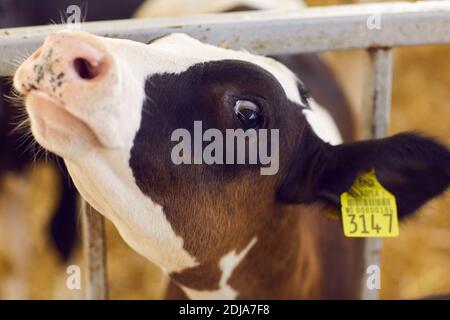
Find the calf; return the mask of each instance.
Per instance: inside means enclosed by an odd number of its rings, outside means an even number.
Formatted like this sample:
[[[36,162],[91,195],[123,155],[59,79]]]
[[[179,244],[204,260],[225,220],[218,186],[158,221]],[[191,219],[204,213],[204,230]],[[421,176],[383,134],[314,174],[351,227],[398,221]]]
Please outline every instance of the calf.
[[[104,38],[81,32],[61,32],[48,37],[43,45],[19,67],[14,78],[14,87],[24,95],[34,137],[45,148],[63,157],[72,178],[81,195],[96,209],[113,222],[126,242],[136,251],[161,267],[190,298],[263,298],[267,299],[328,298],[356,298],[359,290],[355,275],[361,274],[361,240],[344,237],[340,223],[325,217],[325,211],[340,210],[339,195],[348,190],[358,174],[374,169],[379,180],[396,198],[400,219],[408,216],[428,200],[443,192],[450,183],[450,154],[447,148],[432,140],[413,134],[403,134],[379,140],[340,144],[339,132],[327,113],[308,98],[304,87],[289,69],[272,59],[204,44],[183,34],[172,34],[155,40],[146,45],[126,40]],[[175,164],[170,157],[176,144],[171,138],[174,131],[181,128],[193,134],[194,121],[200,121],[205,129],[274,130],[279,132],[279,171],[273,175],[260,175],[261,164]]]

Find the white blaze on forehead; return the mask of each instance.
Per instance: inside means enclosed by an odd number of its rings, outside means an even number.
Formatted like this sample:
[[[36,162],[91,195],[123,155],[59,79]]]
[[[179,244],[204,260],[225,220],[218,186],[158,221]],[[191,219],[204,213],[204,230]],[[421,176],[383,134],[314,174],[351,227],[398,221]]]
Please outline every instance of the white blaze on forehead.
[[[175,16],[182,16],[199,14],[224,12],[242,6],[257,10],[278,9],[296,9],[303,8],[304,4],[302,0],[152,0],[150,1],[146,1],[138,10],[134,16],[136,18],[162,17]]]
[[[227,254],[222,257],[219,262],[219,266],[222,272],[219,284],[219,289],[211,291],[212,290],[196,290],[188,288],[189,287],[181,286],[190,299],[201,300],[220,300],[225,299],[230,300],[238,298],[239,293],[231,287],[228,283],[234,271],[242,261],[257,242],[257,238],[255,236],[244,249],[238,254],[235,249],[231,251]]]
[[[335,145],[341,144],[343,141],[342,137],[336,124],[332,117],[328,112],[328,111],[314,101],[314,100],[310,100],[310,109],[303,109],[303,114],[315,133],[320,138],[325,142]]]

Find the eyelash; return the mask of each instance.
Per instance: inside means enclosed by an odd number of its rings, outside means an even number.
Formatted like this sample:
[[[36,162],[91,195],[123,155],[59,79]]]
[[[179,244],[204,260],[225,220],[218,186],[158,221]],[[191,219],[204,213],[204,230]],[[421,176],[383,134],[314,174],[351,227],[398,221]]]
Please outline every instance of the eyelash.
[[[237,95],[231,95],[232,101],[233,108],[237,101],[242,100],[246,100],[251,102],[255,104],[259,107],[260,110],[259,110],[261,114],[264,114],[264,105],[265,99],[262,97],[253,96]]]
[[[309,107],[310,103],[309,104],[311,96],[309,90],[302,86],[299,86],[299,91],[301,100],[303,104],[307,107]]]

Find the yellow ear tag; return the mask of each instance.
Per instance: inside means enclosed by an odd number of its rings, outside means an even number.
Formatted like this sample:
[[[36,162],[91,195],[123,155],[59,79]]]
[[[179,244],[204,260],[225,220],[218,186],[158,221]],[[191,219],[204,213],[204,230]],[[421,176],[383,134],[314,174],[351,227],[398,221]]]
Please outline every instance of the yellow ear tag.
[[[343,226],[345,236],[350,237],[396,237],[399,233],[399,228],[397,210],[395,197],[381,185],[376,176],[373,168],[371,171],[360,175],[357,177],[349,192],[342,193],[340,197]]]

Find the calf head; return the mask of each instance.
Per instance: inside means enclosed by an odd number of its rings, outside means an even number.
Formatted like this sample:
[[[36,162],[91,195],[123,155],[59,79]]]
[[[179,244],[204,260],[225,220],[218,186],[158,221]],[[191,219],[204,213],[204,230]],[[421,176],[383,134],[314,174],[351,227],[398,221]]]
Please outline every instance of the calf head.
[[[175,165],[171,158],[172,149],[178,143],[171,141],[172,132],[182,127],[192,132],[194,121],[201,121],[204,129],[213,128],[223,131],[228,128],[241,128],[255,125],[255,128],[293,128],[280,133],[280,145],[294,145],[297,135],[306,122],[301,120],[306,101],[299,91],[296,80],[289,71],[274,61],[242,52],[227,50],[203,44],[185,35],[175,34],[155,40],[146,45],[130,41],[103,38],[80,32],[62,32],[48,37],[43,45],[17,70],[14,81],[16,89],[27,96],[25,102],[32,124],[31,129],[37,141],[47,149],[63,156],[75,184],[84,198],[95,208],[113,221],[125,239],[138,251],[170,272],[178,271],[209,261],[215,261],[232,249],[245,247],[267,221],[275,203],[274,192],[281,175],[264,176],[260,174],[260,165]],[[235,108],[238,103],[242,105],[240,119]]]
[[[312,116],[317,110],[312,100],[310,105],[302,85],[290,71],[276,61],[244,52],[223,49],[202,43],[183,34],[172,34],[152,41],[147,45],[126,40],[104,38],[81,32],[61,32],[48,37],[43,45],[17,70],[14,80],[15,89],[27,96],[25,102],[35,139],[45,148],[63,157],[76,186],[87,201],[114,223],[125,240],[137,251],[173,274],[186,270],[192,270],[184,284],[191,285],[188,279],[202,280],[202,270],[216,270],[218,275],[210,281],[220,282],[221,259],[234,250],[248,252],[264,236],[268,227],[279,222],[286,204],[323,203],[339,208],[339,195],[349,189],[357,174],[374,168],[382,184],[397,197],[399,212],[402,217],[412,212],[427,200],[447,189],[450,178],[450,154],[445,147],[431,140],[412,134],[401,135],[386,139],[333,146],[327,142],[340,140],[329,135],[334,132],[326,122],[330,118]],[[231,129],[279,130],[279,149],[271,151],[279,157],[279,170],[274,175],[261,175],[262,164],[174,164],[171,154],[177,143],[171,139],[174,130],[182,128],[194,135],[194,121],[201,121],[204,130],[214,128],[221,132]],[[262,139],[252,136],[245,142],[249,145]],[[232,261],[236,265],[243,256],[234,255]]]

